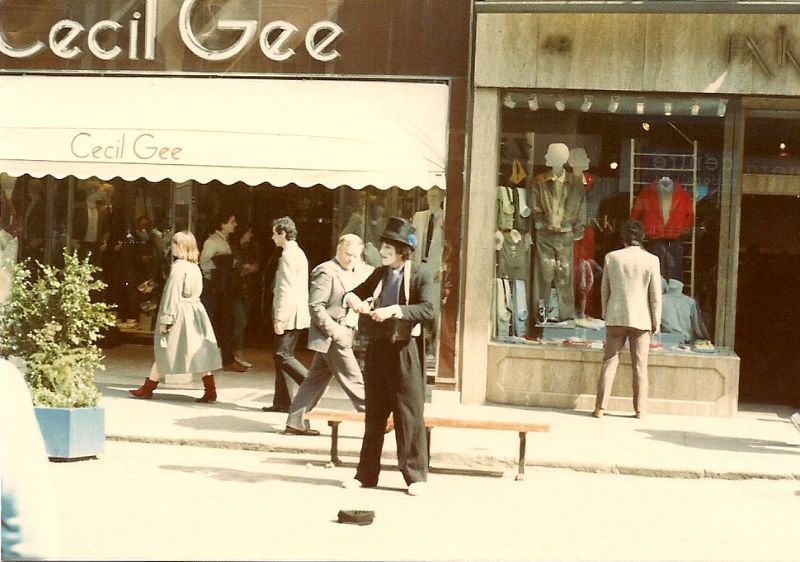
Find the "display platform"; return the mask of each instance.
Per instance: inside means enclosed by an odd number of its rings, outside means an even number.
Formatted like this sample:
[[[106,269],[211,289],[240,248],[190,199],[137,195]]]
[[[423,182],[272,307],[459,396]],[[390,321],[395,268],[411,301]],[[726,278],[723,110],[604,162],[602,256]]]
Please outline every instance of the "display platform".
[[[491,402],[514,405],[550,407],[580,410],[593,410],[595,402],[595,394],[603,356],[602,341],[586,338],[582,340],[556,339],[551,340],[514,338],[513,342],[490,342],[488,349],[487,382],[486,399]],[[696,352],[676,346],[652,350],[649,357],[649,412],[665,414],[714,416],[732,416],[737,412],[739,380],[739,357],[729,349],[717,348],[711,353]],[[620,355],[620,365],[608,407],[609,411],[633,411],[630,355],[626,348]]]

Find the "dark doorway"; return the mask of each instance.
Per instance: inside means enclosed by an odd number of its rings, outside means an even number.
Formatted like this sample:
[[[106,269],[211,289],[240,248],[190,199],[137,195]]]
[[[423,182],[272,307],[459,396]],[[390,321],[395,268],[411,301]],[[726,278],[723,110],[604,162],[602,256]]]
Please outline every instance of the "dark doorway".
[[[742,202],[735,350],[741,358],[740,381],[740,401],[800,406],[800,342],[797,337],[800,326],[800,300],[797,295],[800,284],[800,196],[744,195]]]

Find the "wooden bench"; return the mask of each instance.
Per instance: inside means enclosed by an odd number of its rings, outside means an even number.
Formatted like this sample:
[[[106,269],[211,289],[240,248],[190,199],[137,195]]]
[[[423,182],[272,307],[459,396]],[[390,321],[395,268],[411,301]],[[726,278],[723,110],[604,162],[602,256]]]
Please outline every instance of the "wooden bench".
[[[431,432],[434,427],[441,427],[491,430],[504,430],[517,432],[519,436],[519,451],[518,472],[515,480],[523,480],[525,471],[526,437],[528,432],[550,432],[550,424],[484,419],[443,417],[428,415],[424,415],[427,437],[428,458],[430,463]],[[338,454],[338,439],[339,423],[344,422],[364,422],[364,413],[349,411],[315,409],[304,414],[307,419],[315,419],[326,420],[331,429],[331,446],[330,451],[331,463],[335,465],[341,464]]]

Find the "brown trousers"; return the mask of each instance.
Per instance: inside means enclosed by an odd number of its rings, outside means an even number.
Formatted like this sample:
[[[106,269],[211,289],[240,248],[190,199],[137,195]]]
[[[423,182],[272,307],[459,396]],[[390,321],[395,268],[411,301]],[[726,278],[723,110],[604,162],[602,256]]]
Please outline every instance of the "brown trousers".
[[[633,404],[635,412],[643,412],[645,408],[648,394],[648,376],[647,369],[650,339],[650,331],[621,326],[607,326],[604,350],[604,357],[597,389],[596,408],[606,409],[607,404],[619,364],[619,353],[628,339],[632,365]]]

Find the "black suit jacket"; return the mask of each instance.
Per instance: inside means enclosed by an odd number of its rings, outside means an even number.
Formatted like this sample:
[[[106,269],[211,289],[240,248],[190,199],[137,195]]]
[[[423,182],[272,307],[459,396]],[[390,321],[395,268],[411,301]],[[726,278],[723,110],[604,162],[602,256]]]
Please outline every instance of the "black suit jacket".
[[[435,312],[436,289],[431,272],[423,265],[412,265],[411,261],[407,261],[405,267],[412,267],[409,296],[408,302],[406,302],[404,280],[401,284],[400,291],[400,305],[402,317],[413,322],[424,322],[433,320]],[[351,291],[363,300],[372,297],[379,282],[385,279],[390,266],[383,266],[374,270],[372,274],[360,285]]]

